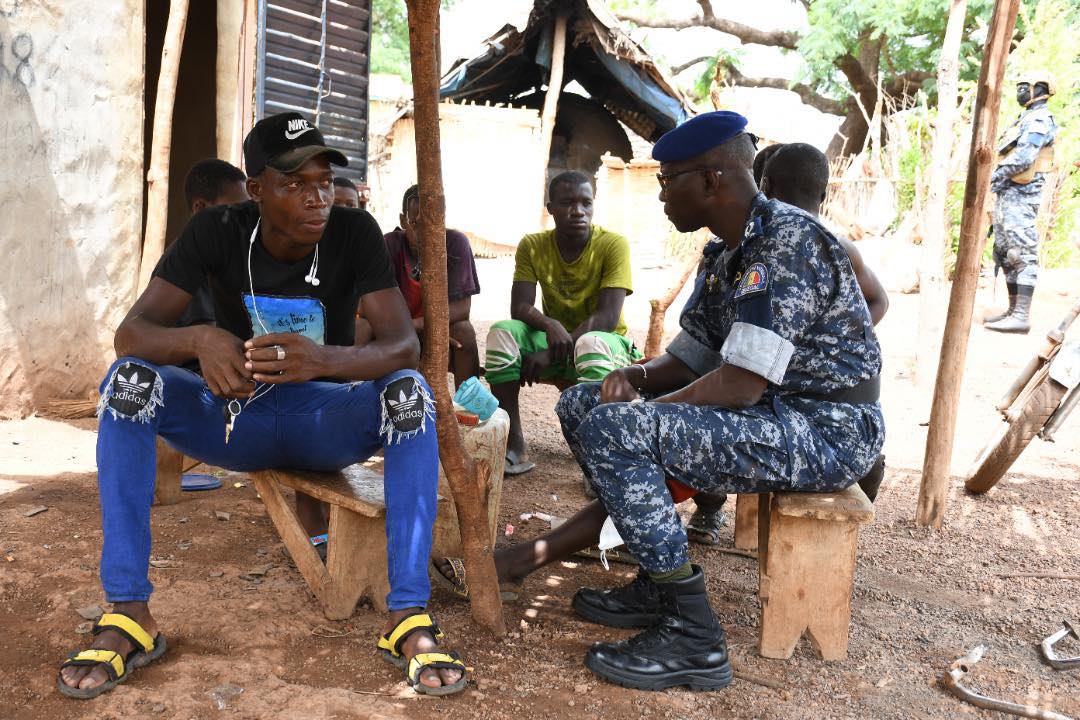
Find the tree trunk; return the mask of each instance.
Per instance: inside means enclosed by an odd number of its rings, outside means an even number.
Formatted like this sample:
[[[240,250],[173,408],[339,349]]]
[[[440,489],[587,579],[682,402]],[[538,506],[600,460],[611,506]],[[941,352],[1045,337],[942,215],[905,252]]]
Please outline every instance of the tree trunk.
[[[545,221],[544,199],[546,194],[547,176],[554,127],[556,120],[558,103],[562,88],[564,72],[565,48],[567,29],[567,14],[561,13],[555,17],[552,34],[552,56],[549,80],[541,115],[541,149],[542,185],[540,194],[541,200],[541,227]]]
[[[438,83],[439,79],[438,37],[440,0],[407,0],[413,82],[415,135],[421,218],[420,246],[422,273],[421,281],[425,322],[422,370],[434,392],[437,412],[436,428],[441,462],[456,503],[465,564],[468,570],[472,613],[474,620],[500,637],[505,631],[488,516],[487,470],[465,453],[451,401],[447,380],[449,325],[445,231],[445,199],[441,168]]]
[[[946,32],[941,50],[938,77],[937,121],[933,138],[927,186],[927,196],[922,219],[922,243],[919,274],[920,299],[919,339],[917,347],[915,380],[919,398],[929,397],[936,363],[939,355],[945,303],[945,289],[944,266],[950,227],[946,207],[954,139],[954,127],[957,110],[958,59],[967,4],[967,0],[951,0]]]
[[[983,244],[984,211],[995,148],[997,120],[1000,108],[1002,80],[1016,21],[1020,0],[996,0],[984,51],[975,108],[957,263],[948,308],[928,433],[916,520],[921,525],[942,526],[949,487],[953,446],[962,378]]]
[[[152,272],[163,252],[168,214],[169,167],[174,106],[180,59],[188,14],[189,0],[171,0],[170,8],[163,49],[155,102],[150,164],[147,175],[147,215],[136,297],[145,289],[149,282]]]

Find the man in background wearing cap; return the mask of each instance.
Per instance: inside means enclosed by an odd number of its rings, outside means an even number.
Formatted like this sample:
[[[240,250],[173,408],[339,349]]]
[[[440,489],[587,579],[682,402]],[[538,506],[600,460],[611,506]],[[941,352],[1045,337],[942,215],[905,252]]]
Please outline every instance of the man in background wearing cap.
[[[696,117],[662,137],[653,150],[666,213],[681,233],[708,227],[718,238],[705,247],[705,264],[680,319],[682,330],[663,355],[643,365],[613,371],[603,382],[578,385],[564,392],[557,406],[564,434],[641,569],[633,584],[610,591],[583,589],[574,596],[573,609],[588,619],[611,626],[647,628],[640,635],[619,643],[597,643],[586,655],[586,665],[599,676],[628,687],[657,690],[678,685],[707,690],[726,686],[732,678],[723,629],[709,605],[703,571],[689,563],[686,536],[665,477],[697,490],[724,493],[840,490],[864,476],[877,458],[884,439],[884,423],[877,394],[881,358],[871,319],[842,246],[816,219],[802,211],[759,194],[751,172],[754,147],[741,115],[722,111]],[[723,359],[717,368],[703,353]]]
[[[1053,169],[1053,147],[1057,125],[1047,106],[1047,102],[1054,91],[1053,85],[1045,73],[1033,73],[1017,82],[1017,101],[1024,109],[1015,122],[1005,131],[999,150],[1000,160],[991,177],[991,189],[996,195],[993,224],[995,273],[998,267],[1004,268],[1010,304],[1004,312],[985,318],[985,327],[990,330],[1008,333],[1027,333],[1030,329],[1029,318],[1032,299],[1038,275],[1038,235],[1036,224],[1046,173]]]
[[[268,116],[254,126],[243,144],[251,203],[207,209],[195,216],[161,259],[148,286],[116,331],[117,358],[101,386],[97,459],[103,538],[100,573],[107,600],[115,605],[95,626],[92,649],[76,653],[63,664],[57,683],[63,695],[91,698],[127,679],[129,672],[161,657],[167,646],[149,609],[150,508],[155,484],[155,438],[159,435],[184,454],[216,466],[247,472],[279,466],[331,472],[384,451],[391,620],[379,644],[380,654],[406,671],[418,691],[441,695],[464,687],[464,665],[436,647],[437,628],[424,611],[429,597],[427,566],[437,499],[437,444],[430,390],[415,369],[420,349],[391,269],[378,226],[367,212],[333,207],[332,165],[346,166],[346,156],[326,146],[320,132],[298,113]],[[174,327],[195,291],[207,280],[213,295],[217,326]],[[374,339],[361,349],[353,345],[354,317],[358,303],[371,320]],[[175,365],[197,358],[203,377]]]

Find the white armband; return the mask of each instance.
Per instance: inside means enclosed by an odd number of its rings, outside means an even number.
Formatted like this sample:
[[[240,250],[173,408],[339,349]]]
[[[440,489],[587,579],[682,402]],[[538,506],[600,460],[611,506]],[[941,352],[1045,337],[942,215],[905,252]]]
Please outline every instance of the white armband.
[[[755,373],[776,385],[781,385],[795,347],[791,342],[770,330],[744,322],[735,322],[721,349],[721,356],[725,362]]]

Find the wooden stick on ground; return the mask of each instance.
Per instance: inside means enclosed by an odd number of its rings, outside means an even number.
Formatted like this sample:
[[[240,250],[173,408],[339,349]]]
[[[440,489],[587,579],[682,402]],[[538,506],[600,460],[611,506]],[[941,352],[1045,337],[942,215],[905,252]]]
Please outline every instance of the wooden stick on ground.
[[[919,525],[941,527],[945,513],[960,392],[983,244],[983,214],[995,148],[996,130],[1004,71],[1020,0],[997,0],[994,10],[984,52],[975,108],[957,262],[943,336],[925,455],[916,519]]]
[[[144,290],[149,282],[152,272],[163,252],[168,214],[169,168],[171,149],[173,114],[180,59],[188,15],[189,0],[171,0],[154,108],[154,119],[150,163],[147,174],[147,215],[136,296]]]
[[[468,572],[473,619],[498,637],[505,633],[498,579],[493,558],[493,546],[488,518],[487,466],[476,462],[464,451],[446,380],[449,346],[449,323],[445,229],[445,200],[441,166],[438,87],[439,75],[438,37],[440,0],[407,0],[413,84],[417,174],[420,191],[420,243],[422,275],[421,282],[425,319],[422,369],[435,395],[437,411],[436,431],[438,436],[440,457],[457,509],[464,559]]]

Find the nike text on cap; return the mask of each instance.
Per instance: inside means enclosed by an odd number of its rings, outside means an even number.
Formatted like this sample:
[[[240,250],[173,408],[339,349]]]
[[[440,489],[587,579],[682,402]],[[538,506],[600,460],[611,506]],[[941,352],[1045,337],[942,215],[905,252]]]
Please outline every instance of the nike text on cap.
[[[249,177],[257,177],[267,166],[282,172],[292,172],[316,155],[325,154],[331,164],[344,167],[349,164],[343,152],[327,147],[320,131],[298,112],[288,112],[268,116],[256,123],[244,141],[245,166]]]

